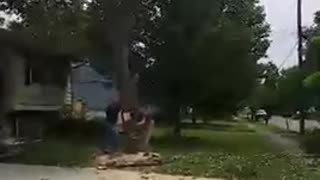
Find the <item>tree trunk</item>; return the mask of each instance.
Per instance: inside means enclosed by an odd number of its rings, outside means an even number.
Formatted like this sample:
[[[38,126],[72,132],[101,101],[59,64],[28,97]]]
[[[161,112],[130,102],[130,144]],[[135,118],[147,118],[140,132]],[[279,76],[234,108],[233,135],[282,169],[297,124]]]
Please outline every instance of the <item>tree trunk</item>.
[[[128,60],[129,50],[128,44],[119,42],[113,42],[113,48],[112,46],[113,52],[113,60],[115,72],[115,76],[117,88],[119,92],[120,100],[121,105],[123,110],[128,111],[132,110],[136,110],[138,107],[138,101],[137,84],[136,84],[138,80],[137,77],[131,75],[129,68],[129,64]]]
[[[196,125],[197,121],[196,123],[197,119],[195,112],[193,111],[191,115],[192,117],[192,121],[193,125]]]
[[[285,118],[286,124],[286,130],[289,132],[290,131],[290,127],[289,120],[288,118]]]
[[[135,77],[132,77],[129,68],[129,59],[128,61],[129,53],[129,46],[127,41],[121,41],[121,36],[118,40],[114,39],[111,43],[112,45],[113,61],[115,73],[115,78],[120,100],[121,108],[123,112],[129,112],[138,111],[138,101],[137,84],[136,86],[137,80]],[[139,150],[139,145],[137,137],[140,137],[137,134],[137,119],[133,116],[129,121],[126,131],[127,137],[127,143],[125,148],[126,152],[134,153]]]
[[[300,118],[300,134],[303,135],[305,134],[305,126],[306,112],[305,111],[301,111]]]
[[[136,23],[135,13],[136,13],[140,4],[140,0],[121,1],[119,0],[105,0],[102,1],[105,11],[105,35],[104,39],[106,45],[111,43],[112,51],[112,57],[114,73],[119,94],[122,108],[127,111],[130,110],[136,110],[138,106],[137,80],[136,76],[132,75],[129,68],[129,52],[130,38],[133,29]]]
[[[117,0],[109,0],[107,1],[103,1],[106,12],[106,23],[105,28],[106,34],[105,38],[106,44],[111,43],[112,49],[112,56],[114,72],[117,87],[119,94],[120,101],[122,110],[125,112],[131,111],[138,111],[139,105],[138,101],[138,97],[137,86],[138,76],[134,75],[130,73],[129,64],[129,56],[130,48],[129,50],[130,37],[132,30],[136,23],[135,14],[139,5],[140,0],[133,0],[120,2]],[[135,138],[137,129],[137,119],[133,116],[128,123],[129,125],[127,131],[128,140],[126,149],[131,152],[133,152],[139,148]]]
[[[177,104],[173,106],[172,109],[172,117],[170,118],[173,118],[174,122],[174,136],[179,137],[181,137],[181,121],[180,110],[180,106]]]
[[[255,109],[251,109],[251,121],[257,121],[256,114],[256,110]]]
[[[305,134],[305,119],[303,118],[304,119],[300,119],[300,134],[303,135]]]
[[[181,125],[180,118],[176,118],[175,120],[174,129],[174,136],[177,137],[181,137]]]
[[[0,139],[4,138],[9,135],[6,131],[5,124],[6,119],[7,121],[8,114],[13,108],[14,104],[14,100],[17,88],[17,84],[21,83],[19,78],[19,74],[24,72],[22,68],[21,63],[23,63],[23,59],[16,54],[13,50],[7,47],[6,48],[2,48],[0,51],[0,99]]]

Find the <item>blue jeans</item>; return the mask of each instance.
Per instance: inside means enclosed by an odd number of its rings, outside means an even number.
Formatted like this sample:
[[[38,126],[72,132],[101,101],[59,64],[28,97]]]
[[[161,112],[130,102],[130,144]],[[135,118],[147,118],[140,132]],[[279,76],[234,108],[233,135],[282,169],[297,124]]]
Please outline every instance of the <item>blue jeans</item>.
[[[105,127],[105,130],[102,145],[102,150],[110,152],[117,152],[119,149],[119,139],[118,134],[115,129],[114,125],[107,123]]]

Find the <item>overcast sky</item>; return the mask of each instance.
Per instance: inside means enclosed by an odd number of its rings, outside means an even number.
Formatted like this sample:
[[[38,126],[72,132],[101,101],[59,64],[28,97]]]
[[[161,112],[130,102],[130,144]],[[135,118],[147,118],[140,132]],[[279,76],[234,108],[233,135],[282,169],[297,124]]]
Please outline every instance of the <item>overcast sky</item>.
[[[269,58],[279,66],[288,67],[297,64],[297,58],[296,47],[293,51],[293,49],[297,41],[296,28],[296,18],[297,0],[260,0],[265,7],[268,22],[271,24],[272,30],[272,44],[268,52]],[[303,25],[309,25],[309,26],[313,24],[313,16],[316,10],[320,10],[320,0],[303,0]],[[286,58],[289,59],[283,63]]]

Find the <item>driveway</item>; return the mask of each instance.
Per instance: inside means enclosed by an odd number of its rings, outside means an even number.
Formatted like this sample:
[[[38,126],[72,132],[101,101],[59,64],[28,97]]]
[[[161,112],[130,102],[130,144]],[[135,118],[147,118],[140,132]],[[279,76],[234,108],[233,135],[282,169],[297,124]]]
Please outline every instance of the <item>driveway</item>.
[[[287,129],[294,132],[299,132],[300,126],[299,120],[295,120],[288,118],[284,118],[280,116],[274,116],[270,119],[269,123],[283,129]],[[306,120],[305,122],[305,126],[306,130],[309,130],[320,129],[320,124],[318,121],[314,120]]]
[[[144,174],[139,172],[123,171],[117,170],[97,171],[91,168],[80,169],[64,168],[55,167],[37,166],[18,165],[6,164],[0,164],[0,180],[210,180],[210,179],[200,178],[187,177],[177,176],[164,175],[154,174]],[[212,180],[219,180],[217,179],[211,179]]]

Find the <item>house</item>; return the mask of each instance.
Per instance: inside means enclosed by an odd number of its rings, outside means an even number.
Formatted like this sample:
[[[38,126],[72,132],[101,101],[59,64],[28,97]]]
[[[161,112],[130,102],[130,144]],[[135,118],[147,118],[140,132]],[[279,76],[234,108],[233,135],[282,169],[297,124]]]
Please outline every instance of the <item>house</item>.
[[[67,76],[70,70],[70,64],[71,58],[67,56],[46,55],[44,56],[35,54],[31,59],[25,59],[20,65],[23,70],[18,73],[18,80],[16,85],[17,89],[13,105],[13,115],[16,126],[14,129],[16,130],[15,134],[18,136],[24,136],[28,135],[37,136],[41,136],[45,126],[59,119],[60,111],[64,104],[65,92],[67,81]],[[29,63],[37,59],[37,63]]]
[[[64,104],[66,84],[67,84],[67,76],[70,70],[70,65],[71,57],[67,56],[49,55],[44,55],[34,54],[33,56],[21,59],[22,60],[16,63],[16,75],[16,79],[15,83],[16,90],[12,105],[11,119],[15,136],[24,137],[41,137],[44,131],[48,125],[60,119],[60,111]]]
[[[88,109],[87,118],[89,119],[100,118],[105,118],[105,110],[107,106],[111,103],[113,98],[118,94],[111,79],[100,74],[92,67],[91,67],[89,63],[86,63],[79,66],[73,66],[72,71],[72,85],[71,85],[73,96],[74,101],[80,100],[85,103],[86,107]]]
[[[101,74],[96,70],[97,68],[92,67],[88,61],[87,63],[83,63],[79,64],[79,63],[73,65],[72,72],[72,85],[69,85],[72,90],[73,98],[75,102],[79,101],[85,104],[88,111],[86,114],[86,120],[99,120],[107,118],[105,112],[107,106],[111,104],[113,100],[118,97],[118,92],[113,81],[109,76],[105,76]],[[159,113],[160,109],[157,105],[146,102],[141,103],[140,110],[146,113],[153,114]]]
[[[70,70],[70,62],[71,58],[64,56],[56,56],[52,55],[40,56],[36,54],[34,57],[30,57],[20,62],[19,66],[21,70],[17,71],[17,76],[18,80],[16,85],[17,89],[16,96],[15,95],[13,110],[16,111],[55,111],[59,110],[62,106],[64,102],[65,93],[65,89],[67,82],[67,76]],[[33,64],[32,61],[38,62]]]
[[[55,53],[45,49],[37,48],[31,44],[15,36],[10,31],[0,30],[0,39],[1,43],[0,48],[0,69],[1,99],[2,97],[1,105],[2,111],[7,115],[5,121],[2,125],[7,132],[20,137],[27,137],[34,138],[41,137],[48,124],[59,119],[60,110],[64,104],[66,84],[67,84],[67,77],[70,71],[70,63],[73,59],[72,56]]]

